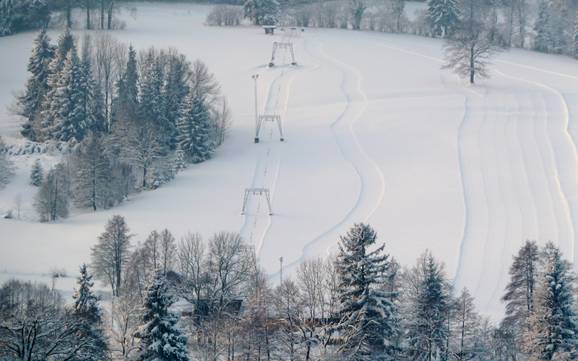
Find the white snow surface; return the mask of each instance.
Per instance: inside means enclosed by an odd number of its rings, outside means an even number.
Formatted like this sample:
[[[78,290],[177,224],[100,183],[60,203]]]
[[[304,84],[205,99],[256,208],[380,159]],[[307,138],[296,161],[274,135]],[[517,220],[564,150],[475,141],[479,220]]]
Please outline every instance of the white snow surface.
[[[29,170],[36,156],[13,156],[18,167],[16,177],[0,194],[0,212],[12,209],[18,193],[23,198],[22,220],[0,220],[0,279],[46,274],[56,266],[76,275],[78,264],[90,261],[90,248],[112,214],[124,215],[134,236],[133,243],[142,242],[150,231],[166,227],[179,237],[190,231],[209,236],[216,231],[237,231],[256,246],[262,266],[272,274],[278,271],[280,256],[290,270],[302,259],[334,253],[338,238],[355,222],[370,222],[391,254],[408,267],[428,247],[444,263],[457,288],[468,287],[474,294],[481,312],[498,318],[503,311],[500,301],[512,257],[525,240],[554,241],[576,265],[578,213],[578,169],[577,158],[578,124],[578,63],[573,59],[515,50],[496,56],[491,78],[471,87],[441,67],[443,54],[441,41],[411,36],[310,28],[292,38],[299,66],[281,65],[290,61],[286,54],[279,57],[279,66],[267,68],[273,41],[279,41],[287,35],[266,36],[256,27],[219,28],[202,25],[209,7],[200,5],[138,3],[136,15],[121,14],[128,27],[112,35],[138,49],[174,47],[192,59],[204,60],[221,83],[233,111],[234,123],[227,140],[210,161],[189,168],[159,190],[139,194],[114,209],[96,212],[74,211],[70,218],[53,224],[36,223],[31,206],[34,189],[28,185]],[[35,33],[26,33],[0,39],[0,132],[9,144],[24,142],[17,134],[21,120],[5,110],[26,80],[26,63]],[[264,124],[259,145],[253,143],[255,123],[252,74],[260,74],[258,85],[261,112],[282,115],[286,142],[280,142],[275,123]],[[245,217],[241,213],[243,191],[251,186],[271,189],[273,216],[269,216],[264,198],[250,197]],[[56,162],[56,155],[41,155],[45,164]]]

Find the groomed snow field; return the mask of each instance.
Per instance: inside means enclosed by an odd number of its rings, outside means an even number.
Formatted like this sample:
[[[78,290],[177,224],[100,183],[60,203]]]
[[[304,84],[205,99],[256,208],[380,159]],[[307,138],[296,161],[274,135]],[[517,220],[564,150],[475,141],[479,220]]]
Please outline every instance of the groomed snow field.
[[[53,224],[37,223],[32,206],[34,188],[28,185],[29,170],[35,156],[14,156],[18,169],[11,183],[0,192],[0,212],[13,208],[18,196],[22,199],[21,221],[0,219],[0,281],[13,276],[35,280],[57,267],[74,276],[80,263],[90,261],[90,248],[112,214],[124,215],[134,235],[133,242],[142,242],[151,230],[167,228],[178,237],[189,231],[208,235],[221,230],[240,232],[257,250],[261,264],[270,274],[278,271],[280,256],[290,270],[302,259],[334,253],[338,239],[354,222],[370,222],[391,254],[404,265],[411,265],[426,248],[443,261],[457,288],[468,287],[476,297],[478,308],[487,315],[500,315],[503,311],[500,301],[511,258],[525,240],[555,241],[571,261],[578,265],[578,63],[572,59],[517,50],[499,54],[493,61],[491,78],[471,87],[448,71],[440,69],[444,55],[441,41],[411,36],[338,30],[310,29],[290,34],[281,31],[270,37],[257,27],[218,28],[203,25],[209,7],[199,5],[138,3],[136,13],[122,12],[127,28],[112,35],[138,49],[175,47],[191,60],[202,59],[216,76],[231,106],[234,121],[227,140],[210,161],[190,167],[158,190],[140,193],[114,209],[99,212],[75,211],[70,218]],[[20,120],[5,109],[13,102],[13,94],[25,85],[27,61],[35,32],[0,38],[0,133],[10,145],[24,142],[18,135]],[[258,103],[261,113],[281,115],[285,141],[281,143],[276,122],[264,122],[258,145],[253,142],[255,130],[253,74],[258,74]],[[298,65],[291,67],[289,54],[281,52],[275,67],[267,68],[273,41],[292,40]],[[273,215],[269,215],[265,197],[249,196],[245,215],[241,214],[244,189],[253,187],[270,189]],[[43,155],[45,163],[56,161],[49,155]],[[72,288],[72,279],[59,287]]]

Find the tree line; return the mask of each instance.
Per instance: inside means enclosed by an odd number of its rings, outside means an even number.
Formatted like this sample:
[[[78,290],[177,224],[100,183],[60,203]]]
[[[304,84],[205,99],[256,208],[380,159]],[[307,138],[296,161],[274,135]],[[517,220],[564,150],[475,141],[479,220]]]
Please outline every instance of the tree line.
[[[440,361],[493,360],[569,361],[578,358],[578,325],[574,275],[570,264],[552,242],[540,248],[535,242],[527,241],[514,257],[509,272],[510,280],[504,292],[505,316],[497,325],[477,313],[474,299],[467,289],[456,290],[440,262],[427,250],[412,267],[403,267],[388,253],[369,224],[355,224],[340,240],[336,256],[306,260],[300,263],[294,275],[277,280],[260,270],[254,250],[236,233],[217,233],[206,241],[198,234],[187,234],[178,241],[169,230],[152,231],[142,242],[131,243],[133,237],[123,216],[112,216],[93,249],[90,269],[95,277],[109,286],[113,293],[111,314],[104,318],[92,290],[92,278],[86,266],[82,266],[73,306],[63,306],[57,294],[41,286],[11,280],[0,289],[0,335],[5,342],[0,344],[0,356],[20,358],[18,352],[25,349],[31,359],[60,360],[82,359],[155,360],[409,360]],[[66,331],[76,332],[77,348],[67,343]],[[35,326],[39,338],[33,346],[26,337]]]
[[[67,144],[68,152],[61,163],[49,170],[43,170],[41,163],[36,163],[31,170],[31,184],[39,187],[36,199],[36,207],[42,221],[52,221],[68,215],[68,204],[72,200],[76,206],[95,210],[114,206],[135,191],[156,188],[173,178],[175,173],[191,163],[200,163],[210,158],[215,150],[224,140],[230,121],[230,112],[215,77],[201,61],[190,62],[174,49],[162,50],[151,48],[138,53],[134,48],[120,43],[105,33],[92,40],[88,35],[83,39],[80,54],[74,37],[68,28],[59,38],[56,45],[52,44],[45,30],[41,31],[35,40],[28,66],[30,75],[24,91],[18,97],[17,111],[25,120],[21,132],[24,137],[34,142],[58,142]]]
[[[486,66],[492,53],[501,48],[519,47],[544,52],[578,57],[578,4],[572,0],[540,0],[533,2],[526,0],[428,0],[424,10],[418,13],[416,19],[410,19],[405,15],[406,0],[388,0],[379,4],[363,0],[298,2],[294,1],[260,0],[246,0],[243,5],[245,16],[257,25],[288,25],[306,27],[336,28],[412,34],[447,39],[447,67],[466,77],[473,83],[477,75],[482,76],[487,75]],[[530,9],[537,4],[537,13],[532,13]],[[211,18],[213,24],[220,24]],[[233,25],[223,21],[223,25]],[[215,11],[214,17],[221,12]]]
[[[111,30],[119,27],[120,25],[115,15],[117,9],[116,2],[111,0],[0,0],[0,37],[14,34],[20,32],[45,28],[50,24],[63,24],[67,27],[72,27],[74,23],[73,13],[74,9],[79,9],[84,14],[83,27],[89,29]]]

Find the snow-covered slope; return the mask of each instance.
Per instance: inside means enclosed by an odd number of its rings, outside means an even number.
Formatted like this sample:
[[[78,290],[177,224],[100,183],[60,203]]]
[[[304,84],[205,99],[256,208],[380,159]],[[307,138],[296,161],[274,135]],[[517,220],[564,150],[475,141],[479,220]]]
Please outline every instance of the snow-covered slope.
[[[137,243],[151,230],[167,227],[178,237],[190,230],[208,235],[219,230],[238,231],[256,245],[263,267],[276,273],[281,255],[290,267],[304,258],[333,252],[338,238],[353,222],[370,221],[391,254],[408,266],[427,248],[445,263],[450,276],[455,276],[457,287],[468,286],[476,296],[481,310],[489,315],[501,312],[500,298],[512,255],[526,239],[557,242],[571,260],[576,261],[578,210],[577,118],[578,110],[578,63],[571,59],[520,51],[499,54],[494,62],[492,78],[470,88],[450,73],[441,69],[442,42],[410,36],[331,30],[308,29],[293,39],[299,65],[267,68],[272,42],[282,36],[268,37],[259,28],[209,28],[202,25],[207,10],[204,6],[140,4],[135,17],[126,15],[127,29],[113,34],[138,48],[152,46],[177,48],[191,59],[200,58],[211,66],[232,106],[234,121],[229,138],[211,161],[187,169],[170,184],[155,191],[139,194],[115,209],[96,213],[84,212],[56,224],[40,224],[25,220],[0,220],[0,268],[4,276],[15,273],[40,274],[61,266],[74,273],[79,263],[89,261],[90,248],[112,214],[124,214]],[[0,61],[0,105],[4,108],[26,79],[25,66],[34,33],[0,39]],[[30,215],[31,188],[26,185],[31,159],[13,158],[20,163],[15,181],[0,193],[0,210],[13,207],[15,194],[23,194],[25,214]],[[264,123],[260,143],[254,145],[253,74],[258,74],[259,103],[264,112],[282,114],[286,142],[279,142],[276,123]],[[271,191],[273,216],[269,216],[264,197],[249,197],[246,215],[240,215],[245,188],[264,187]],[[1,109],[0,133],[17,143],[18,120]],[[280,63],[289,61],[285,54]]]

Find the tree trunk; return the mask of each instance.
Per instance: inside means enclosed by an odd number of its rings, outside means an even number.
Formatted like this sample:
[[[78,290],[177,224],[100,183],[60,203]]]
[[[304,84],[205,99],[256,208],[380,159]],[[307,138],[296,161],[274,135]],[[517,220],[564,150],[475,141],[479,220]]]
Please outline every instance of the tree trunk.
[[[68,28],[71,28],[72,24],[72,13],[71,15],[72,10],[72,6],[71,1],[73,0],[67,0],[66,3],[66,23]]]
[[[511,5],[509,10],[508,29],[508,34],[507,43],[508,47],[511,47],[513,35],[514,21],[515,5],[515,1],[512,0]]]
[[[111,30],[112,28],[112,20],[114,5],[114,1],[112,0],[110,0],[107,17],[107,30]]]
[[[470,73],[470,84],[474,84],[475,82],[475,59],[474,50],[474,46],[473,44],[470,48],[470,63],[469,67]]]
[[[105,9],[105,0],[100,0],[100,29],[103,30],[104,28]]]
[[[86,5],[86,28],[88,31],[91,27],[91,23],[90,14],[91,7],[90,0],[86,0],[85,7]]]
[[[116,283],[115,290],[116,294],[115,296],[119,297],[119,291],[121,284],[121,269],[120,265],[119,265],[116,270]]]
[[[147,166],[145,165],[143,165],[143,173],[142,188],[145,189],[146,187],[147,168]]]

